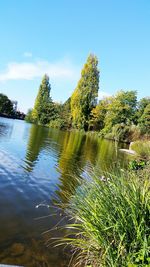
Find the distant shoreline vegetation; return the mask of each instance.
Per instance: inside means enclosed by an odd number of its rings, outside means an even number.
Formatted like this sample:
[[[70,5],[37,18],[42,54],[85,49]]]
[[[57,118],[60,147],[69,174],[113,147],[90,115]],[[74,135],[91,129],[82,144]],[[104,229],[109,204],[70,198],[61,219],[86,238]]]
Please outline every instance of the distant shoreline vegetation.
[[[12,119],[25,120],[25,116],[26,116],[24,113],[18,112],[16,114],[12,115],[0,114],[0,117],[10,119]]]

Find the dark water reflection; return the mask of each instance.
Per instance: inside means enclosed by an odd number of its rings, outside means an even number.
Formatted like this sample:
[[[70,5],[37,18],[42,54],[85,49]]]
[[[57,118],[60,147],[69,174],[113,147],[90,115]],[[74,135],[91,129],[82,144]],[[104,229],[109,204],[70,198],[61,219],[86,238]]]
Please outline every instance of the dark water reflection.
[[[56,216],[52,215],[57,212],[51,205],[53,200],[57,195],[65,202],[64,190],[69,192],[71,184],[76,184],[75,176],[84,174],[90,167],[96,167],[100,169],[112,168],[118,161],[121,167],[126,161],[125,155],[119,152],[119,147],[122,146],[109,141],[103,140],[77,132],[66,132],[28,124],[22,121],[0,118],[0,263],[11,264],[18,264],[31,267],[44,266],[55,266],[53,267],[67,266],[67,261],[66,252],[61,249],[46,246],[47,240],[53,236],[60,234],[55,232],[50,232],[46,234],[41,234],[45,231],[54,227],[61,218],[58,211]],[[36,218],[49,215],[49,217],[40,220]],[[42,207],[43,203],[51,206],[50,208]],[[37,210],[36,206],[41,203],[42,204]]]

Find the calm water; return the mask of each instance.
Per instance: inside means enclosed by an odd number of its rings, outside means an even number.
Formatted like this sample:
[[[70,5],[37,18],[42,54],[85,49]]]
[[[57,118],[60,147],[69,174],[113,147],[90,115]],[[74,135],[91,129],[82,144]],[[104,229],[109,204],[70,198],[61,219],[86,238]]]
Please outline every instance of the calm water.
[[[58,231],[46,231],[54,228],[59,221],[62,220],[60,212],[52,207],[53,200],[58,196],[64,200],[63,190],[69,190],[69,184],[74,182],[73,175],[84,175],[89,168],[95,166],[101,169],[109,168],[115,165],[117,161],[122,165],[126,160],[126,156],[118,150],[123,145],[118,145],[113,142],[100,139],[76,132],[66,132],[28,124],[22,121],[13,120],[0,118],[0,263],[11,264],[19,264],[27,267],[40,266],[44,267],[51,266],[56,267],[67,266],[67,252],[60,248],[54,248],[49,240],[53,236],[61,235]],[[51,207],[42,206],[43,204]],[[35,207],[40,204],[39,208]]]

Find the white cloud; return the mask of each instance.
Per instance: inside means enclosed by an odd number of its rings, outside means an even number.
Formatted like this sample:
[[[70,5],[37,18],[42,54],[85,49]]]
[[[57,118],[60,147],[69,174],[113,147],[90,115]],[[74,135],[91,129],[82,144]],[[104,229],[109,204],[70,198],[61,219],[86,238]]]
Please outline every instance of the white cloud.
[[[36,78],[41,78],[46,72],[50,77],[51,78],[58,78],[63,79],[61,78],[69,79],[73,79],[77,77],[78,73],[78,71],[76,67],[72,65],[69,61],[65,60],[59,61],[61,62],[56,62],[52,63],[47,61],[41,60],[37,60],[39,61],[31,62],[20,62],[22,63],[15,62],[9,63],[6,68],[7,69],[2,72],[0,72],[0,81],[17,80],[32,80]]]
[[[30,52],[24,52],[23,56],[28,58],[31,57],[32,57],[32,53]]]
[[[98,96],[99,101],[100,100],[104,98],[109,97],[112,95],[108,93],[100,90]]]

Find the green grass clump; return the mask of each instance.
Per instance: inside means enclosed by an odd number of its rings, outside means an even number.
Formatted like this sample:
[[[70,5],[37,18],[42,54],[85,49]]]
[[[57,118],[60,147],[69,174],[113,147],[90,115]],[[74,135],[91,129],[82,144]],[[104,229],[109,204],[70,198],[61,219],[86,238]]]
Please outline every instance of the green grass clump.
[[[86,178],[77,189],[66,208],[66,213],[74,223],[71,223],[66,226],[68,233],[61,241],[62,244],[72,245],[71,246],[76,256],[76,266],[86,266],[97,267],[104,266],[119,267],[126,266],[130,267],[137,266],[150,266],[150,183],[148,171],[136,173],[122,171],[119,175],[104,174],[104,176],[97,177],[97,176],[93,174]]]
[[[134,150],[141,158],[149,160],[150,158],[150,141],[146,141],[140,140],[142,141],[136,141],[130,144],[130,149]]]

